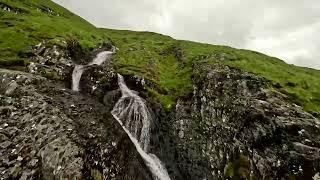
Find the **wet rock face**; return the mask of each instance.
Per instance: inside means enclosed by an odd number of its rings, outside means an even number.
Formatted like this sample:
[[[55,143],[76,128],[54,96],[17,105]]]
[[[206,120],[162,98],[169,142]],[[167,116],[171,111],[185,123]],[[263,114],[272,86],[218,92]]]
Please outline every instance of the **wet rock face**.
[[[7,87],[6,89],[2,89],[0,94],[0,113],[1,125],[0,134],[4,137],[1,141],[1,165],[0,170],[3,178],[17,178],[28,179],[33,177],[38,179],[42,176],[54,178],[55,177],[64,178],[70,175],[74,177],[80,177],[79,173],[83,165],[83,161],[77,157],[83,149],[79,147],[68,138],[72,133],[73,126],[71,121],[65,114],[61,113],[59,108],[51,105],[52,99],[36,91],[36,85],[44,82],[46,78],[35,76],[29,74],[19,72],[0,70],[1,83],[1,87]]]
[[[176,161],[181,172],[192,179],[203,179],[246,178],[271,179],[284,178],[311,179],[320,169],[320,122],[312,116],[304,112],[301,108],[289,103],[280,95],[267,90],[267,82],[252,75],[220,65],[201,66],[203,80],[195,79],[194,95],[190,101],[182,99],[177,102],[173,124],[173,134],[177,134],[176,143],[178,155]]]
[[[130,140],[114,120],[109,112],[111,107],[103,105],[93,97],[80,94],[67,89],[62,84],[51,81],[43,77],[28,73],[0,69],[0,170],[1,178],[6,179],[102,179],[151,179],[151,176]]]
[[[94,65],[86,69],[83,74],[80,83],[80,91],[83,93],[93,95],[93,96],[98,98],[98,99],[102,100],[104,96],[108,91],[112,91],[113,90],[118,89],[117,82],[117,76],[113,69],[109,67],[109,62],[105,62],[102,66]]]
[[[128,86],[144,96],[153,112],[154,119],[151,132],[150,152],[156,155],[165,164],[171,179],[190,179],[194,180],[213,179],[291,179],[309,179],[319,177],[320,165],[320,121],[286,100],[282,95],[270,90],[268,82],[251,74],[232,69],[222,65],[194,65],[194,92],[190,97],[180,98],[171,112],[164,111],[161,105],[146,96],[144,85],[157,89],[156,85],[140,77],[125,77]],[[4,179],[122,179],[126,180],[137,179],[153,179],[151,175],[129,138],[110,113],[121,94],[118,88],[116,73],[108,61],[100,66],[92,65],[85,70],[80,81],[80,93],[69,90],[74,64],[65,49],[42,43],[33,49],[33,56],[27,72],[22,72],[0,69],[0,177]],[[99,48],[96,53],[104,49]],[[225,55],[219,58],[224,59]]]

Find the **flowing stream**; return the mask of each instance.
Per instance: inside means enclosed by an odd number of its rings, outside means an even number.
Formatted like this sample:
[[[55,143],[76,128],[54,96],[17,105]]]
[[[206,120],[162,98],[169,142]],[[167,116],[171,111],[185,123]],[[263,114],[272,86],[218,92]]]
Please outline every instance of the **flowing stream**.
[[[109,60],[114,52],[114,50],[110,51],[103,51],[97,54],[97,56],[87,65],[76,65],[73,71],[72,76],[72,90],[75,91],[79,91],[79,86],[82,74],[83,74],[85,68],[92,65],[100,65],[107,60]]]
[[[154,179],[159,180],[170,180],[170,178],[165,167],[156,155],[149,153],[148,152],[150,141],[150,127],[153,119],[151,114],[146,104],[145,100],[140,97],[137,92],[130,90],[126,85],[122,76],[118,73],[118,81],[119,87],[122,93],[122,97],[120,98],[111,112],[113,116],[120,124],[131,140],[135,146],[137,151],[141,156],[152,174]],[[100,65],[107,60],[109,60],[114,52],[114,50],[110,51],[105,51],[101,52],[87,65],[76,65],[73,71],[72,78],[72,90],[79,91],[79,86],[82,74],[87,67],[93,65]]]
[[[80,80],[84,70],[84,65],[75,65],[75,67],[72,74],[72,90],[75,91],[79,91],[79,86]]]
[[[134,144],[137,150],[145,162],[147,166],[150,170],[152,174],[154,179],[159,180],[170,180],[170,178],[165,167],[156,155],[149,153],[148,152],[150,140],[150,128],[152,120],[152,116],[146,104],[145,100],[138,96],[138,94],[129,89],[126,85],[122,76],[118,73],[118,81],[119,87],[122,93],[122,97],[120,98],[111,112],[113,116],[120,124],[131,140]]]

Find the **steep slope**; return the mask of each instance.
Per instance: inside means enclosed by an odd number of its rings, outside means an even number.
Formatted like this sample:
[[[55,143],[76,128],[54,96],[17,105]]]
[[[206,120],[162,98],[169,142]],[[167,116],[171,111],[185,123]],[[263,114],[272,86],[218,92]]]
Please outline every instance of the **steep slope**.
[[[136,135],[143,131],[144,121],[148,124],[148,152],[167,172],[171,179],[278,179],[309,179],[319,176],[320,166],[320,120],[314,117],[320,113],[320,71],[286,64],[282,60],[251,51],[187,41],[176,40],[170,37],[150,32],[138,32],[119,30],[99,29],[51,1],[43,0],[0,0],[0,174],[5,179],[57,179],[61,178],[96,179],[152,179],[157,177],[139,151],[130,134],[125,132],[125,128],[133,129]],[[83,72],[76,92],[71,90],[72,74],[75,67],[80,67]],[[97,55],[107,51],[113,52],[103,64],[88,63]],[[130,90],[130,97],[126,96],[119,88],[124,85]],[[117,107],[119,98],[123,107],[118,109],[116,114],[110,112]],[[121,74],[120,78],[117,82],[117,73]]]
[[[0,64],[11,64],[7,61],[17,61],[26,60],[26,53],[29,47],[37,44],[44,40],[49,40],[53,43],[59,43],[59,40],[65,40],[66,37],[71,36],[75,36],[85,48],[93,48],[101,41],[106,39],[103,33],[98,33],[98,30],[92,25],[84,20],[61,7],[50,1],[42,0],[1,0],[0,5],[0,55]]]
[[[317,115],[320,110],[320,72],[316,70],[289,65],[278,59],[267,56],[259,53],[222,46],[217,46],[186,41],[181,41],[175,40],[167,36],[146,32],[137,32],[102,29],[98,29],[84,20],[52,2],[43,0],[26,0],[22,1],[14,0],[2,0],[0,3],[1,8],[0,11],[0,65],[23,65],[28,62],[29,54],[28,48],[45,40],[57,45],[66,46],[63,42],[65,39],[75,38],[79,40],[85,52],[88,52],[101,43],[111,40],[120,50],[116,57],[115,64],[116,70],[127,75],[138,75],[152,82],[153,86],[149,87],[149,92],[166,106],[170,109],[178,97],[184,96],[192,92],[191,74],[191,69],[195,62],[209,63],[214,62],[219,62],[257,74],[273,82],[275,90],[279,91],[286,95],[293,102],[304,107],[304,109]]]
[[[80,83],[80,93],[71,91],[70,86],[66,82],[72,82],[70,76],[75,65],[65,50],[49,44],[43,43],[32,51],[37,55],[31,59],[26,72],[0,69],[0,169],[3,179],[58,179],[67,178],[90,179],[119,179],[127,180],[136,179],[147,180],[157,177],[138,153],[134,143],[112,116],[112,110],[120,99],[124,106],[116,109],[123,122],[129,122],[125,127],[132,127],[136,133],[143,131],[143,121],[148,120],[148,128],[150,139],[150,147],[148,151],[166,168],[171,179],[192,179],[196,180],[209,179],[275,179],[279,177],[286,179],[309,179],[317,175],[320,169],[320,124],[319,120],[288,101],[280,94],[269,89],[270,83],[262,78],[221,64],[199,63],[194,65],[192,72],[193,93],[178,99],[176,105],[168,112],[147,93],[144,79],[128,75],[118,83],[116,74],[112,66],[112,60],[100,65],[90,65],[85,68]],[[131,97],[122,99],[118,86],[125,82],[130,88]],[[140,106],[135,105],[129,98],[139,101]],[[52,76],[48,75],[53,72],[59,72]],[[145,101],[137,96],[145,96]],[[102,47],[98,52],[109,47]],[[147,119],[145,115],[148,108]]]

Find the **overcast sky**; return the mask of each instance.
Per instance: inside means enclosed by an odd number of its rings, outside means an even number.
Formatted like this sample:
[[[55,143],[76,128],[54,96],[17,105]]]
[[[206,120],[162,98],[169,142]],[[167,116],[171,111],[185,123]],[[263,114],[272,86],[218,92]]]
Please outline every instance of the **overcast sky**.
[[[288,63],[320,69],[320,0],[87,0],[86,0],[53,0],[91,22],[96,26],[117,29],[127,29],[143,31],[151,31],[169,35],[177,39],[183,39],[209,43],[214,44],[221,44],[235,47],[259,51],[269,55],[278,57],[284,60]]]

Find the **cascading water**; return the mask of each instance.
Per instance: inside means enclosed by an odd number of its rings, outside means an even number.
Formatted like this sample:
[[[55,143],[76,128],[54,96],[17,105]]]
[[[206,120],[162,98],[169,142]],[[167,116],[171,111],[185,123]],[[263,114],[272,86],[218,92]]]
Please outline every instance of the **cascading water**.
[[[76,65],[73,71],[72,78],[72,90],[75,91],[79,91],[79,84],[82,74],[84,70],[84,65]]]
[[[88,64],[88,66],[96,64],[94,65],[100,65],[107,60],[111,58],[113,53],[114,53],[114,47],[112,51],[103,51],[97,54],[97,55],[93,60],[93,61]]]
[[[112,51],[105,51],[98,53],[96,57],[87,65],[76,65],[73,71],[72,78],[72,90],[75,91],[79,91],[79,83],[81,79],[81,77],[85,68],[92,65],[100,65],[107,60],[108,60],[113,56],[111,55],[115,52],[115,48],[113,46]]]
[[[119,87],[122,93],[122,96],[116,104],[111,113],[112,113],[113,117],[118,121],[131,140],[134,144],[137,150],[143,159],[153,175],[154,179],[159,180],[171,180],[165,168],[162,163],[157,156],[148,152],[149,145],[150,141],[150,128],[152,120],[152,116],[146,104],[145,100],[140,97],[135,93],[127,87],[122,76],[118,73],[118,81]]]
[[[118,73],[118,83],[122,93],[122,96],[116,104],[111,113],[115,119],[119,122],[135,146],[138,152],[141,156],[150,170],[155,180],[171,180],[165,168],[162,163],[157,156],[148,152],[149,145],[150,141],[150,128],[152,120],[152,117],[147,106],[146,105],[145,100],[138,96],[138,94],[127,87],[122,76]],[[115,48],[113,47],[112,51],[104,51],[100,53],[87,65],[76,65],[73,71],[72,78],[72,90],[79,91],[79,84],[83,73],[86,67],[93,65],[100,65],[107,60],[111,58],[113,53],[115,52]]]

